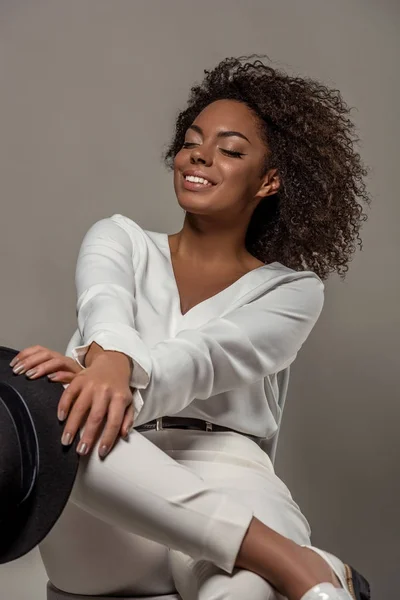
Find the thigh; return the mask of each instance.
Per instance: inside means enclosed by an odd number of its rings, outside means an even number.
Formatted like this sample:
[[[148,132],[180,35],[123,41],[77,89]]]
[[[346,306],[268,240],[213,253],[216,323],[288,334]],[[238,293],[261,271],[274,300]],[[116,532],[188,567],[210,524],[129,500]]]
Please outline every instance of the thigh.
[[[151,541],[118,527],[113,526],[99,519],[69,501],[54,527],[39,547],[42,559],[49,579],[57,588],[73,594],[94,595],[142,596],[167,594],[176,591],[170,571],[168,549],[164,546]]]
[[[202,479],[207,486],[214,491],[229,496],[241,505],[250,509],[254,516],[274,530],[300,544],[310,544],[310,528],[308,523],[284,482],[275,473],[271,461],[255,443],[241,435],[233,433],[220,433],[194,432],[171,433],[168,438],[157,443],[170,457]]]
[[[276,475],[273,471],[264,473],[256,472],[244,467],[233,465],[219,465],[215,463],[207,465],[196,465],[185,462],[187,466],[197,473],[202,475],[205,481],[212,489],[228,495],[241,504],[251,509],[254,516],[269,527],[300,545],[310,544],[310,528],[308,522],[286,486]]]

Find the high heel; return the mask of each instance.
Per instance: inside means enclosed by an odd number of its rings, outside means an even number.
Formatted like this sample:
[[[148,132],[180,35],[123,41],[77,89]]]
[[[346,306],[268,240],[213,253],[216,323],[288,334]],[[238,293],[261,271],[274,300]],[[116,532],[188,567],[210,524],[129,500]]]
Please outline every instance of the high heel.
[[[315,586],[304,595],[302,596],[301,600],[351,600],[351,596],[349,594],[346,589],[340,588],[336,588],[330,583],[322,583],[316,586]]]
[[[346,569],[344,564],[335,556],[312,546],[303,545],[303,547],[311,550],[323,558],[337,578],[342,586],[341,588],[337,588],[331,583],[325,582],[315,586],[304,595],[300,600],[362,600],[362,596],[358,597],[351,594],[349,590],[348,582],[346,576]]]

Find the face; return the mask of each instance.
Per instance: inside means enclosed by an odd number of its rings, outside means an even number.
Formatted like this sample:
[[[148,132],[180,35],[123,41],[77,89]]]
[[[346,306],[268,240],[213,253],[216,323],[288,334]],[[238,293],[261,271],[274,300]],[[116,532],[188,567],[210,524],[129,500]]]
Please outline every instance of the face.
[[[263,166],[268,149],[260,135],[256,116],[245,104],[231,100],[219,100],[209,105],[199,114],[186,133],[183,146],[176,156],[174,163],[174,185],[179,204],[185,210],[190,213],[208,215],[224,212],[240,214],[247,211],[251,214],[261,199],[278,191],[279,179],[276,170],[270,170],[266,175],[261,176]]]

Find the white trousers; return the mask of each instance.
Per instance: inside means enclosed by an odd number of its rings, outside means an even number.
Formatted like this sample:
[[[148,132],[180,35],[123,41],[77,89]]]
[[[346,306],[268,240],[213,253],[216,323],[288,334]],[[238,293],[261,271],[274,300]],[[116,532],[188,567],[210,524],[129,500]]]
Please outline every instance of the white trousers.
[[[274,600],[281,598],[265,580],[250,571],[233,569],[237,554],[253,515],[280,533],[300,544],[310,544],[309,525],[292,498],[288,489],[275,474],[270,459],[254,442],[244,436],[231,432],[209,432],[186,430],[165,430],[142,433],[133,431],[127,443],[121,439],[103,462],[97,456],[98,445],[88,457],[82,458],[71,497],[59,520],[39,547],[49,579],[58,589],[75,594],[132,596],[166,594],[178,591],[183,600],[243,599],[251,593],[252,600]]]

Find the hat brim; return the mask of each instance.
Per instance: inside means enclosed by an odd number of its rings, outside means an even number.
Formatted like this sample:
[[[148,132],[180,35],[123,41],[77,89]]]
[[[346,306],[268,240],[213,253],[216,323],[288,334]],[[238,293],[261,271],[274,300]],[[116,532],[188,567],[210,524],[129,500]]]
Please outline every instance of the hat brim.
[[[39,448],[39,469],[35,486],[29,499],[14,514],[12,520],[7,520],[1,524],[0,538],[3,542],[0,548],[0,564],[12,561],[28,553],[45,538],[59,518],[70,496],[76,476],[79,463],[79,456],[76,451],[79,435],[75,436],[74,442],[68,447],[61,445],[61,437],[65,423],[61,423],[57,417],[57,406],[64,389],[62,384],[50,381],[46,376],[32,381],[22,375],[15,375],[8,363],[20,352],[0,345],[0,380],[14,387],[26,402],[32,417],[36,430]]]

